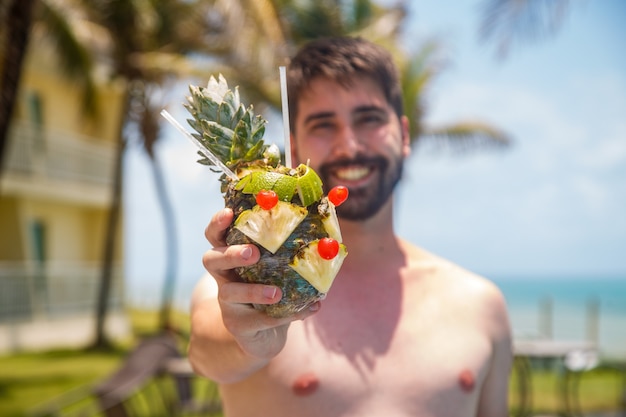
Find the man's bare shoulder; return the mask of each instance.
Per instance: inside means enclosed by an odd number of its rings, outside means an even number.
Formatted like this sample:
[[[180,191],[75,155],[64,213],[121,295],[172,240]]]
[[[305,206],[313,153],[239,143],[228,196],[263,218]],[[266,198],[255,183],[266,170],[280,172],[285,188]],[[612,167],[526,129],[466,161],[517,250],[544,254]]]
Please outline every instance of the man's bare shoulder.
[[[422,281],[421,285],[427,285],[435,291],[442,300],[456,303],[460,302],[465,303],[470,302],[474,305],[487,309],[494,314],[505,314],[506,309],[504,297],[499,288],[490,280],[466,269],[450,261],[407,242],[402,242],[402,246],[407,258],[408,279]]]

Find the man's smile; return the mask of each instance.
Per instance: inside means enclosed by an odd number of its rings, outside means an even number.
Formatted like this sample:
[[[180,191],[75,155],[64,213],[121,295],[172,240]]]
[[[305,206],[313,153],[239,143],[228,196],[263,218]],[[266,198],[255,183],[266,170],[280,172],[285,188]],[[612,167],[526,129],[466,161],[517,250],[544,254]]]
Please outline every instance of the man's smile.
[[[362,179],[366,177],[370,174],[372,170],[372,166],[354,165],[349,165],[351,166],[346,166],[335,169],[330,172],[333,176],[340,180],[347,181],[357,181]]]
[[[345,185],[351,187],[357,187],[366,186],[376,172],[384,172],[388,163],[383,157],[358,157],[351,160],[344,160],[331,162],[326,164],[322,164],[319,171],[323,180],[329,182],[328,186],[331,186],[330,182]]]

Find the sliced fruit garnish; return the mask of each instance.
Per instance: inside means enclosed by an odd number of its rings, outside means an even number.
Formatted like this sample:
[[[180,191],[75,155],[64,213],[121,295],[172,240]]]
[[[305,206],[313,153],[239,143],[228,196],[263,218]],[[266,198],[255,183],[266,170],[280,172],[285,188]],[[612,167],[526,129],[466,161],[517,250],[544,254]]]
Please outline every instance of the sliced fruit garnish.
[[[297,189],[302,205],[306,207],[320,199],[323,195],[322,181],[318,175],[314,170],[303,164],[297,167],[298,172],[303,172],[297,179]]]
[[[243,211],[236,220],[234,226],[251,239],[259,244],[272,253],[276,252],[307,214],[306,208],[291,204],[286,202],[278,201],[276,205],[269,210],[264,210],[258,205],[249,210]]]
[[[256,202],[259,206],[265,210],[269,210],[273,208],[278,202],[278,196],[276,192],[272,190],[262,190],[257,193],[256,198]]]
[[[328,292],[347,254],[346,246],[342,244],[338,244],[338,251],[335,257],[329,260],[322,258],[319,253],[319,240],[315,240],[302,250],[298,254],[290,264],[291,267],[321,293],[324,294]]]
[[[298,179],[289,175],[276,172],[266,171],[254,171],[239,181],[235,188],[246,194],[256,194],[262,190],[273,190],[278,196],[279,200],[287,202],[290,202],[296,190]]]
[[[321,216],[324,228],[330,237],[336,240],[340,243],[342,242],[342,236],[334,204],[326,199],[326,201],[324,197],[319,205],[318,210]]]
[[[318,253],[323,259],[330,260],[337,256],[339,249],[339,242],[334,239],[330,238],[321,238],[318,243]]]
[[[334,187],[329,191],[328,196],[329,200],[336,206],[341,205],[348,197],[349,191],[347,187],[339,185]]]

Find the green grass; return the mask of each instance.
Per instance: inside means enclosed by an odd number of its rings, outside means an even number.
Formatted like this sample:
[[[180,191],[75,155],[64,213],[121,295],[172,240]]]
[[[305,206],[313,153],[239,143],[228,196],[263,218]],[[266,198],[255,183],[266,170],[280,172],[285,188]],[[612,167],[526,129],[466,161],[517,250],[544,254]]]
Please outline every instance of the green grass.
[[[48,402],[58,396],[81,390],[109,375],[122,363],[126,354],[139,337],[156,333],[160,321],[156,312],[140,311],[134,310],[129,312],[134,338],[123,342],[111,352],[98,352],[86,350],[60,350],[38,353],[26,353],[0,357],[0,417],[20,417],[37,405]],[[579,387],[581,408],[583,413],[619,410],[621,392],[626,386],[626,376],[623,363],[621,373],[610,367],[602,367],[584,374]],[[532,408],[534,413],[556,414],[562,409],[558,389],[559,371],[534,367],[532,377]],[[185,335],[189,330],[187,315],[175,312],[172,316],[172,324]],[[517,380],[515,372],[511,377],[510,398],[511,407],[514,411],[519,404]],[[200,381],[200,385],[193,388],[208,393],[207,381]],[[180,350],[186,349],[183,336]]]
[[[129,340],[119,341],[119,345],[109,352],[92,351],[88,349],[80,350],[58,350],[34,353],[22,353],[0,357],[0,417],[13,417],[24,416],[27,411],[38,405],[74,391],[79,391],[113,373],[122,362],[129,349],[140,337],[158,332],[159,324],[159,315],[154,311],[130,310],[129,315],[133,337]],[[171,320],[173,325],[185,333],[189,328],[187,316],[179,312],[173,312]],[[186,349],[181,343],[181,349]]]
[[[608,412],[619,410],[622,405],[622,395],[626,394],[623,390],[626,389],[626,369],[623,364],[604,363],[597,368],[582,374],[578,386],[578,403],[583,414]],[[531,389],[531,401],[533,413],[558,415],[567,408],[561,393],[561,389],[565,374],[562,369],[547,369],[536,366],[532,369]],[[514,370],[511,380],[509,397],[511,410],[517,410],[520,403],[516,371]]]
[[[15,417],[24,415],[25,411],[37,404],[58,396],[78,387],[93,383],[112,372],[121,362],[124,350],[116,350],[109,353],[81,351],[59,350],[42,353],[22,354],[0,357],[0,416],[7,417]]]

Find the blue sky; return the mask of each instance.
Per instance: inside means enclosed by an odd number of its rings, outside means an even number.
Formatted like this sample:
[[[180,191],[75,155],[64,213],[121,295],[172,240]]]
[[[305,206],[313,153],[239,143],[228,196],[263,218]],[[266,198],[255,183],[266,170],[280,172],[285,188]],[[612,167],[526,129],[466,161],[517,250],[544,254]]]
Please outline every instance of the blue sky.
[[[574,2],[569,18],[556,36],[543,42],[514,49],[505,61],[494,59],[493,49],[477,42],[478,14],[476,1],[461,1],[453,12],[425,1],[411,2],[415,9],[415,23],[411,28],[416,37],[435,36],[450,47],[452,64],[436,84],[431,96],[431,111],[427,119],[433,123],[470,118],[486,120],[513,135],[515,146],[503,153],[483,153],[467,157],[435,156],[418,147],[410,164],[409,175],[401,192],[398,226],[417,218],[410,226],[401,229],[406,237],[475,271],[494,277],[540,275],[565,276],[614,275],[626,273],[626,75],[626,55],[623,51],[626,33],[621,22],[626,15],[626,3],[614,0],[599,2]]]
[[[461,156],[439,153],[425,144],[416,148],[407,163],[406,176],[397,195],[396,228],[400,235],[471,270],[494,279],[530,277],[572,277],[615,276],[626,279],[626,60],[624,50],[626,3],[620,0],[573,2],[569,16],[555,38],[514,48],[506,60],[496,59],[491,46],[478,43],[478,0],[457,1],[453,9],[441,2],[420,0],[409,2],[412,8],[406,35],[408,45],[434,37],[442,43],[449,64],[434,83],[427,96],[429,107],[426,123],[433,125],[472,119],[488,122],[512,135],[515,145],[503,152],[477,152]],[[202,273],[201,256],[208,247],[202,232],[212,214],[223,205],[215,174],[195,163],[195,149],[178,133],[171,129],[157,150],[166,170],[168,187],[174,202],[179,239],[179,288],[185,294]],[[158,294],[163,277],[165,248],[162,222],[145,157],[135,147],[128,152],[125,197],[126,260],[130,297],[138,302]],[[187,91],[172,96],[171,113],[182,123],[186,117],[181,104]],[[281,120],[271,118],[268,131],[282,139]]]

